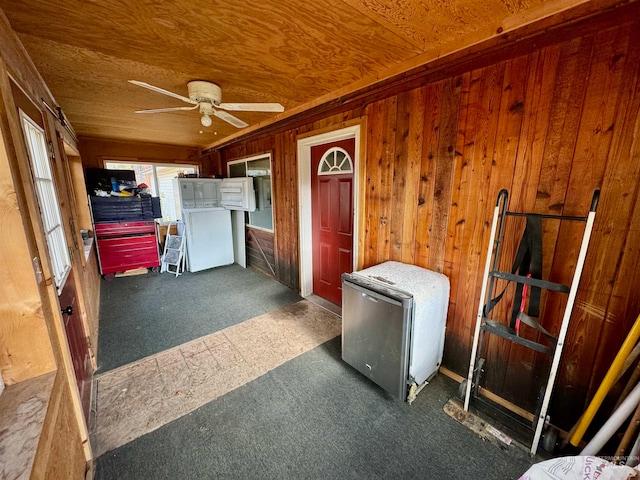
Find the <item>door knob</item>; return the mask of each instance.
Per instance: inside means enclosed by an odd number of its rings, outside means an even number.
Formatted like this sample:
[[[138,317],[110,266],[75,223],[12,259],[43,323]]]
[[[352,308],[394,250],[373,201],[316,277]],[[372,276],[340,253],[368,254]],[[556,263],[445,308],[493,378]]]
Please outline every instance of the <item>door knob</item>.
[[[70,305],[65,308],[61,310],[62,315],[63,314],[72,315],[73,313],[73,307]]]

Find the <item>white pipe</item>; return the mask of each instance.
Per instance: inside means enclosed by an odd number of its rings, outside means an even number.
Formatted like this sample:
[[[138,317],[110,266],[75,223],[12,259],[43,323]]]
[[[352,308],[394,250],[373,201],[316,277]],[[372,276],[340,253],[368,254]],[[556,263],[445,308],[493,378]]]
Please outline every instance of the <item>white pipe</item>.
[[[464,401],[464,411],[468,411],[469,407],[475,364],[483,315],[484,304],[491,261],[495,247],[495,242],[496,230],[500,209],[499,200],[495,207],[492,223],[490,235],[488,252],[485,264],[484,274],[477,314],[471,355]]]
[[[567,301],[563,318],[555,347],[552,365],[543,397],[543,401],[537,422],[531,449],[531,455],[535,455],[537,451],[538,446],[546,419],[547,412],[551,396],[558,370],[571,317],[572,311],[584,265],[594,223],[595,219],[595,211],[591,210],[588,215],[581,245]]]
[[[618,429],[637,407],[640,402],[640,384],[639,382],[626,399],[622,403],[618,409],[613,413],[609,419],[580,453],[581,456],[592,455],[596,455],[602,448],[605,444],[615,433]]]

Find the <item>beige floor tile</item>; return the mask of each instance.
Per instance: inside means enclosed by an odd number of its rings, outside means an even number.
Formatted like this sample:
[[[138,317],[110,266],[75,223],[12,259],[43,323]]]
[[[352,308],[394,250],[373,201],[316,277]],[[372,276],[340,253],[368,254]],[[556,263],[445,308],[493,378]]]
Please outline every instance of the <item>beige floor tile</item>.
[[[208,350],[207,346],[204,341],[200,339],[201,340],[196,340],[188,343],[180,347],[180,351],[185,358],[193,356],[199,354]]]
[[[154,358],[149,358],[127,365],[123,366],[113,370],[97,376],[98,382],[108,382],[109,385],[115,385],[120,383],[129,381],[133,378],[144,377],[155,374],[157,371],[157,364]]]
[[[177,362],[168,367],[160,369],[160,374],[163,384],[163,395],[166,397],[170,397],[184,391],[190,387],[191,383],[191,372],[184,359],[180,362]]]
[[[236,347],[227,340],[225,335],[225,339],[224,343],[221,342],[214,345],[209,345],[209,349],[212,354],[218,363],[219,369],[222,370],[227,370],[245,362],[245,360]]]
[[[91,437],[94,454],[97,456],[152,431],[249,382],[303,353],[340,334],[341,330],[340,318],[321,308],[305,301],[297,303],[247,321],[104,374],[97,377],[96,422]]]
[[[223,331],[219,331],[205,337],[203,337],[203,341],[207,347],[211,350],[216,348],[220,345],[228,344],[228,339]]]
[[[217,362],[211,353],[207,350],[205,351],[185,359],[189,368],[191,387],[194,388],[205,382],[209,381],[211,377],[217,375],[220,369]]]
[[[176,363],[184,363],[184,357],[180,349],[181,348],[173,348],[157,356],[156,359],[158,366],[161,370],[167,367],[175,366]]]

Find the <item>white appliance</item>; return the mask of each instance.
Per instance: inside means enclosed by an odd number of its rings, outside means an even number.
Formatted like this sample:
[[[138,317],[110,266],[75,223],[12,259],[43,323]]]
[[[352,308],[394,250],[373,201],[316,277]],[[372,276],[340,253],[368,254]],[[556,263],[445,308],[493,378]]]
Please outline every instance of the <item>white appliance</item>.
[[[255,210],[255,196],[251,179],[217,179],[195,178],[177,178],[173,181],[177,216],[185,225],[187,267],[190,272],[195,272],[210,268],[234,263],[234,259],[245,267],[243,255],[234,257],[234,243],[238,246],[237,250],[244,246],[244,216],[235,214],[234,218],[243,228],[232,228],[232,210],[243,210],[252,206]],[[227,198],[226,189],[231,189],[232,199]]]
[[[223,207],[184,211],[183,220],[185,224],[187,253],[187,267],[190,272],[195,272],[215,267],[234,263],[234,254],[230,212]]]
[[[235,177],[233,178],[226,178],[222,180],[222,184],[220,188],[222,205],[226,208],[233,210],[239,210],[253,212],[256,208],[256,200],[252,177]]]
[[[342,342],[342,359],[400,400],[411,402],[433,374],[437,372],[443,356],[445,328],[450,286],[447,276],[416,266],[390,261],[350,274],[342,274],[343,295],[342,318],[343,325]]]
[[[183,221],[185,230],[187,268],[191,273],[219,266],[230,264],[234,262],[234,255],[231,222],[231,213],[221,206],[220,191],[222,180],[218,179],[182,178],[175,178],[174,183],[174,195],[176,206],[176,213],[179,219]]]
[[[256,209],[256,197],[253,182],[253,177],[235,177],[223,179],[220,189],[221,203],[225,208],[232,210],[232,228],[235,254],[234,261],[246,269],[245,212],[254,212]]]

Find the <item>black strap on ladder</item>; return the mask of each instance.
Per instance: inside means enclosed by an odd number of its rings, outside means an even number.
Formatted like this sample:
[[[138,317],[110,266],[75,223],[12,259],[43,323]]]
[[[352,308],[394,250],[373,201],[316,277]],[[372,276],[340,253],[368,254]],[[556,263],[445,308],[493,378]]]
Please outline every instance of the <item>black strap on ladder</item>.
[[[512,275],[516,273],[524,277],[530,274],[531,278],[541,279],[542,273],[542,220],[539,216],[533,215],[526,215],[526,225],[511,271]],[[528,311],[530,316],[538,317],[541,288],[532,285],[530,296],[529,307]],[[513,304],[510,327],[514,328],[517,317],[520,312],[520,308],[522,297],[523,283],[517,283],[516,292]],[[506,290],[506,286],[501,293],[486,304],[484,308],[484,316],[486,317],[501,300]]]
[[[522,276],[527,276],[529,273],[533,279],[542,279],[542,220],[540,216],[532,215],[526,215],[526,226],[513,264],[512,273],[517,273]],[[535,286],[531,286],[529,299],[528,312],[528,317],[538,317],[540,301],[541,291],[540,287]],[[519,313],[522,300],[523,284],[517,283],[515,296],[513,304],[510,327],[515,329],[515,324]]]
[[[489,312],[497,305],[504,295],[506,288],[497,296],[489,301],[484,308],[485,321],[491,330],[507,338],[515,339],[519,334],[516,324],[521,322],[539,331],[551,345],[555,346],[557,340],[533,318],[539,316],[541,288],[535,285],[530,285],[529,294],[528,313],[524,312],[523,290],[527,291],[523,283],[517,282],[515,295],[513,303],[511,319],[508,327],[488,318]],[[542,279],[542,217],[538,215],[526,215],[526,226],[513,263],[511,273],[524,277],[529,277],[540,280]],[[551,348],[529,341],[522,340],[518,342],[542,352],[551,353]]]

